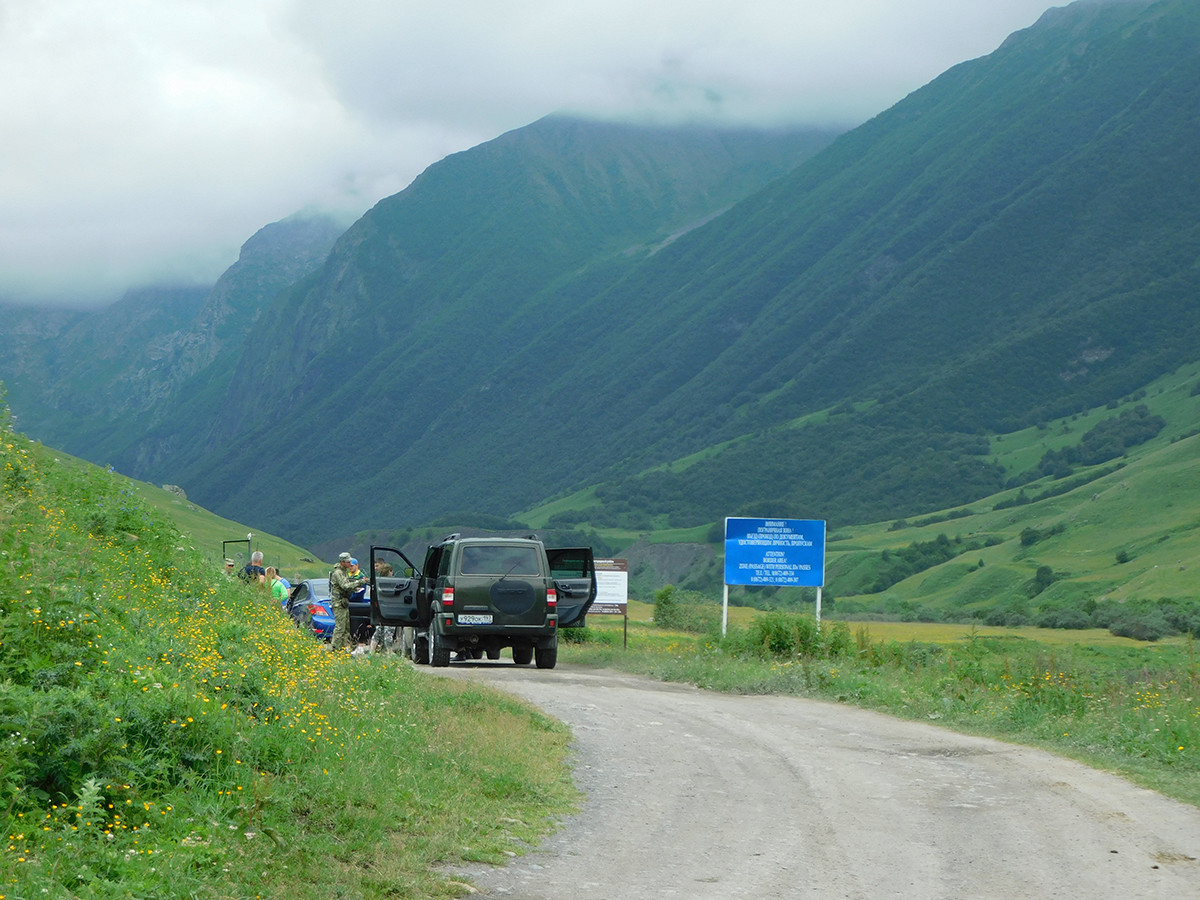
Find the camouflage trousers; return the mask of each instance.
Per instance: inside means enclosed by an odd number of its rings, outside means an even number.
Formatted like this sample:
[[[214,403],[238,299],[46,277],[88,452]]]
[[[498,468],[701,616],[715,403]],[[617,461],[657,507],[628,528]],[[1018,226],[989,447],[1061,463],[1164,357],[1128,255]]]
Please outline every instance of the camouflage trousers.
[[[331,641],[331,649],[335,651],[345,649],[353,649],[353,642],[350,635],[349,620],[350,620],[348,603],[340,606],[336,600],[331,604],[334,621],[334,628]]]
[[[413,628],[394,626],[378,626],[374,629],[369,646],[373,652],[396,652],[408,657],[411,648]]]

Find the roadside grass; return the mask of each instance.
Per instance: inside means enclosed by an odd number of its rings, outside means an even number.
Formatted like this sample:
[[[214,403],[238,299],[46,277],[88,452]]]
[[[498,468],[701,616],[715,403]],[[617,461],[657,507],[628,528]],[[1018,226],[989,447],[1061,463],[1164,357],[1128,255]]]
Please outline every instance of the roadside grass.
[[[1046,629],[912,623],[847,623],[824,620],[821,635],[841,632],[840,643],[811,650],[784,642],[773,652],[763,652],[764,618],[777,624],[795,620],[799,633],[816,623],[808,615],[731,610],[728,636],[659,630],[648,619],[649,604],[631,604],[627,647],[622,641],[625,622],[613,616],[590,616],[587,630],[560,650],[561,661],[611,668],[730,693],[780,693],[831,700],[1051,751],[1121,775],[1134,782],[1200,807],[1200,649],[1187,637],[1145,644],[1098,630],[1080,632]]]
[[[454,897],[468,891],[438,867],[465,861],[499,863],[537,842],[578,800],[567,769],[569,733],[564,726],[505,694],[452,681],[419,677],[399,657],[334,655],[289,623],[258,589],[217,573],[209,548],[196,546],[122,478],[97,468],[74,465],[13,432],[0,417],[0,803],[5,841],[0,846],[0,898],[288,898]]]

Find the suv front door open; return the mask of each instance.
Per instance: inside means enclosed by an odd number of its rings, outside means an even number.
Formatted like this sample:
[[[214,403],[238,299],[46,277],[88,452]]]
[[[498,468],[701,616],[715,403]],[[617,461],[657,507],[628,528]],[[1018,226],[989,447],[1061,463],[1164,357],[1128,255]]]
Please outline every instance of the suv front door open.
[[[370,588],[371,620],[374,625],[413,627],[418,624],[416,596],[419,571],[399,549],[371,546],[370,551]]]
[[[593,553],[590,547],[580,548],[547,548],[546,551],[557,594],[558,622],[560,628],[581,626],[585,625],[585,616],[595,599],[597,591]]]

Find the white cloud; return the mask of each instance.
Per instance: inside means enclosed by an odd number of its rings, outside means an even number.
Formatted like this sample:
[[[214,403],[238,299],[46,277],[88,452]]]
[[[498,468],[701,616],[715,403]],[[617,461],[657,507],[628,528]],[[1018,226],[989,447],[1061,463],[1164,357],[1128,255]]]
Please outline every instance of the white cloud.
[[[130,285],[157,279],[212,281],[236,256],[237,248],[256,228],[316,202],[360,212],[440,158],[557,110],[618,117],[711,118],[726,122],[862,122],[958,61],[992,51],[1013,29],[1033,24],[1045,0],[841,0],[443,0],[439,3],[392,0],[10,0],[0,8],[0,262],[0,295],[111,297]]]

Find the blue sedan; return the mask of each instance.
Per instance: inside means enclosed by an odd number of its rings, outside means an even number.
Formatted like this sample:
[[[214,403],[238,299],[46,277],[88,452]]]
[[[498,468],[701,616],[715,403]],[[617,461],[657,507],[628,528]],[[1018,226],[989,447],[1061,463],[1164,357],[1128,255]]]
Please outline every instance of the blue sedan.
[[[324,641],[331,640],[334,628],[328,578],[305,579],[295,584],[284,602],[284,611],[290,615],[299,627],[309,630],[318,638]],[[353,598],[350,605],[350,624],[351,634],[355,642],[367,642],[371,632],[369,600],[365,591]]]

